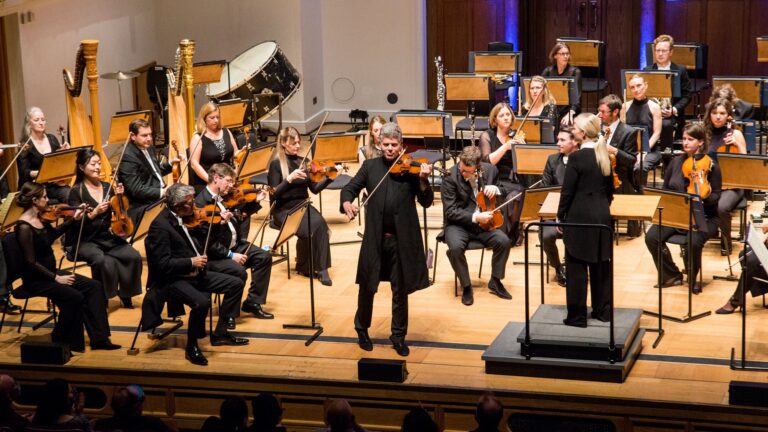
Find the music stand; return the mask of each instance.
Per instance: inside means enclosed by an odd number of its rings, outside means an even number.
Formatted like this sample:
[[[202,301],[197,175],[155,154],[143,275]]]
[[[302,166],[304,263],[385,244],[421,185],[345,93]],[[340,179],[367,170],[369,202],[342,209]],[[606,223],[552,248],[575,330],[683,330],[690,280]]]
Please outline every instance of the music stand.
[[[667,98],[680,97],[680,80],[676,71],[645,70],[623,69],[621,74],[622,80],[622,87],[625,101],[631,99],[631,95],[628,88],[628,84],[634,75],[639,75],[644,78],[649,87],[645,95],[650,98]]]
[[[254,150],[247,151],[237,169],[237,181],[244,181],[255,175],[267,171],[273,153],[276,146],[274,143]]]
[[[550,155],[558,153],[559,149],[555,146],[542,145],[538,144],[531,145],[517,144],[514,149],[517,163],[517,168],[516,172],[519,174],[526,174],[541,175],[546,165],[547,160]],[[537,192],[543,189],[536,189]]]
[[[524,191],[523,207],[520,213],[520,223],[533,222],[540,221],[541,219],[538,214],[540,209],[548,194],[553,193],[559,194],[561,186],[555,186],[553,187],[545,187],[533,189],[528,189]],[[543,252],[543,248],[540,248],[540,261],[529,261],[528,264],[541,265],[544,261]],[[540,272],[542,292],[541,291],[542,304],[544,297],[544,267]],[[514,260],[513,265],[525,264],[525,261]]]
[[[768,36],[761,36],[756,38],[757,52],[757,62],[768,62]]]
[[[215,61],[197,62],[193,64],[193,85],[206,84],[220,81],[221,79],[223,70],[226,64],[226,60],[219,60]]]
[[[645,188],[642,194],[659,196],[660,200],[656,211],[651,222],[658,225],[679,229],[687,230],[688,261],[687,265],[688,273],[688,313],[682,317],[675,317],[662,314],[661,309],[657,312],[643,311],[646,315],[661,317],[679,323],[687,323],[710,315],[712,311],[706,311],[694,315],[692,311],[693,286],[698,275],[692,275],[693,254],[691,244],[692,239],[691,234],[699,226],[706,226],[706,220],[703,213],[703,206],[700,199],[695,195],[654,188]],[[661,263],[663,245],[659,240],[659,248],[657,252],[659,265],[658,278],[659,291],[663,290],[663,267]]]
[[[3,232],[15,225],[19,218],[24,212],[25,210],[17,204],[15,197],[20,192],[11,192],[6,197],[0,206],[0,232]]]
[[[757,109],[761,108],[765,103],[764,87],[768,87],[765,85],[766,81],[766,77],[756,76],[713,76],[713,88],[726,84],[730,84],[734,89],[738,98],[751,104]]]
[[[245,122],[246,111],[248,107],[249,101],[236,98],[238,99],[232,99],[221,101],[218,104],[220,114],[221,126],[227,128],[237,128],[242,127]]]
[[[524,135],[526,144],[550,144],[554,143],[554,130],[548,118],[538,117],[528,117],[527,121],[523,123],[521,131]],[[510,128],[511,131],[517,131],[523,120],[517,117],[513,122]]]
[[[145,237],[148,233],[151,224],[157,216],[164,208],[163,204],[165,200],[161,199],[145,207],[141,213],[137,218],[134,231],[131,237],[130,243],[132,244]]]
[[[469,69],[479,74],[501,74],[512,75],[517,73],[520,68],[522,57],[522,52],[512,51],[470,51],[469,56]]]
[[[356,132],[322,132],[317,135],[312,159],[323,161],[332,161],[338,163],[349,163],[358,162],[358,141],[361,134]]]
[[[77,153],[84,149],[92,149],[93,145],[87,145],[53,152],[43,155],[43,159],[36,181],[42,184],[50,182],[57,182],[64,181],[71,182],[76,172],[76,165]]]
[[[571,101],[575,99],[577,95],[577,90],[574,77],[547,77],[546,79],[548,88],[550,93],[555,100],[557,106],[571,106]],[[522,107],[526,99],[530,97],[530,87],[531,77],[523,77],[523,81],[524,91],[520,99],[519,110],[522,111]]]
[[[132,121],[138,119],[143,119],[153,125],[152,115],[152,111],[148,110],[141,110],[137,111],[124,112],[113,115],[111,119],[110,127],[107,144],[124,143],[128,137],[129,133],[129,126]]]
[[[293,208],[287,216],[281,227],[275,242],[271,248],[272,251],[276,250],[295,235],[305,214],[308,212],[312,202],[308,199]],[[309,275],[310,294],[311,320],[310,324],[284,324],[283,329],[307,329],[316,331],[305,341],[305,346],[308,346],[323,333],[323,328],[321,324],[316,321],[315,312],[314,283],[314,264],[313,255],[310,251],[309,255],[310,277]],[[311,225],[311,217],[307,217],[309,240],[308,250],[312,251],[312,245],[313,239]]]
[[[717,158],[722,174],[722,184],[723,188],[736,188],[760,190],[768,190],[768,156],[740,154],[734,153],[718,153]]]

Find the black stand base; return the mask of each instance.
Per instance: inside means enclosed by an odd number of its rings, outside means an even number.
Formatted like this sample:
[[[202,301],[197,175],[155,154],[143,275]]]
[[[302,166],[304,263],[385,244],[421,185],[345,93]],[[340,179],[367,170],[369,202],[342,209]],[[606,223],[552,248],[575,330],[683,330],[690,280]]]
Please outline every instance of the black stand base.
[[[733,370],[758,371],[768,371],[768,367],[748,366],[745,359],[738,361],[735,358],[735,348],[731,348],[730,365],[730,369]]]
[[[284,324],[283,327],[285,329],[293,329],[312,330],[316,330],[305,342],[305,346],[309,346],[313,342],[322,334],[324,330],[322,326],[318,323],[308,325],[294,324]]]
[[[714,275],[713,278],[715,280],[719,280],[732,281],[736,282],[740,279],[736,276],[731,274],[723,276],[718,275]]]
[[[698,314],[689,314],[682,317],[676,317],[662,314],[661,318],[671,321],[679,323],[686,323],[691,322],[704,317],[711,315],[711,311],[706,311]],[[659,314],[656,312],[643,310],[643,314],[655,317],[659,317]]]
[[[655,349],[660,344],[661,340],[665,334],[665,330],[662,328],[651,328],[643,327],[645,328],[641,328],[647,332],[651,332],[658,333],[658,334],[652,345],[652,348]],[[645,313],[645,311],[642,312]]]

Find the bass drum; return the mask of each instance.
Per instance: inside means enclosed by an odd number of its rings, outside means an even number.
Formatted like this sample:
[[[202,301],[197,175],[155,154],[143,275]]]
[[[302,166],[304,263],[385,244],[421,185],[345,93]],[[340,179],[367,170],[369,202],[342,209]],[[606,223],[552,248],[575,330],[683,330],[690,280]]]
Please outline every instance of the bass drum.
[[[247,50],[239,55],[223,69],[221,80],[217,83],[208,84],[207,94],[210,98],[216,101],[238,98],[245,100],[254,100],[255,113],[250,105],[246,111],[244,124],[260,121],[270,116],[297,91],[301,83],[301,76],[289,61],[275,41],[268,41],[259,44]]]

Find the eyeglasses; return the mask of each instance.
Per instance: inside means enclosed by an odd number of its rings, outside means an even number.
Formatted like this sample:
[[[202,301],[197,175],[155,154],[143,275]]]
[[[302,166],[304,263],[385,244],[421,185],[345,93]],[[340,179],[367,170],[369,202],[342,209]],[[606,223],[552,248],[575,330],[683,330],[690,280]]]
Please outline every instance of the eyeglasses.
[[[672,50],[668,49],[655,49],[655,52],[658,53],[664,53],[669,52]]]

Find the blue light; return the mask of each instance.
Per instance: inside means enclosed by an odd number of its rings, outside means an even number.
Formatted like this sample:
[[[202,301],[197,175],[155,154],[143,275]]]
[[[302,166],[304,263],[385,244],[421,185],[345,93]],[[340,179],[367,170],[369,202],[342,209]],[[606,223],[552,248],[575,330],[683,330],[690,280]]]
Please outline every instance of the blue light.
[[[505,6],[506,14],[504,23],[505,27],[505,42],[512,42],[515,50],[520,50],[519,37],[519,0],[505,0]]]
[[[639,68],[643,68],[647,66],[648,60],[646,57],[646,44],[652,42],[655,37],[655,0],[641,0],[640,36]]]

